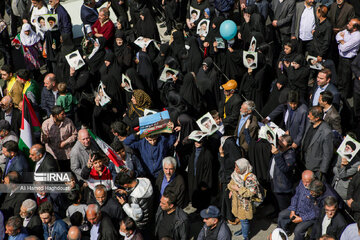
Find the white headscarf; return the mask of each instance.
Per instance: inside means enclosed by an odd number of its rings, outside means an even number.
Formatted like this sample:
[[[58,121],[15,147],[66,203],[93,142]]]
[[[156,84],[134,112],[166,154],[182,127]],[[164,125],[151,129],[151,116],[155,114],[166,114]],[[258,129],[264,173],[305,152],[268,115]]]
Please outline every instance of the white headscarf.
[[[243,187],[244,184],[244,180],[247,174],[252,172],[252,167],[247,159],[243,158],[241,158],[236,161],[235,162],[235,163],[240,170],[245,172],[242,173],[244,174],[238,174],[234,168],[234,172],[231,175],[231,177],[234,181],[239,187]]]
[[[20,37],[22,45],[27,46],[31,46],[35,44],[40,41],[40,37],[31,29],[31,25],[27,23],[26,23],[24,24],[23,24],[20,35]],[[26,36],[25,31],[30,31],[29,35],[27,35]]]

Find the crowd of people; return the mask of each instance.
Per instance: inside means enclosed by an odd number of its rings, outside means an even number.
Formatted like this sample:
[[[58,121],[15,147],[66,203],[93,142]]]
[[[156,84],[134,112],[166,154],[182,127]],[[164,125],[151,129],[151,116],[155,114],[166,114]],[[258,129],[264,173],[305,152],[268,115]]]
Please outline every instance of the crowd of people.
[[[81,18],[83,37],[74,39],[71,17],[59,0],[1,0],[0,5],[0,50],[4,63],[1,67],[0,157],[1,179],[7,190],[0,194],[0,239],[90,240],[135,239],[187,240],[191,238],[227,240],[240,235],[246,240],[254,236],[251,226],[255,218],[267,218],[278,225],[268,238],[285,240],[294,233],[294,239],[351,240],[360,239],[360,158],[358,153],[360,134],[360,2],[356,0],[195,0],[84,0],[78,13]],[[149,111],[161,112],[167,110],[170,118],[166,126],[171,133],[140,136],[140,120]],[[45,186],[54,186],[54,182],[36,179],[42,173],[68,173],[67,192],[47,191]],[[216,124],[216,131],[196,140],[188,137],[192,132],[201,130],[195,122],[207,112]],[[224,36],[223,24],[227,19],[236,23],[237,31],[231,39]],[[190,233],[192,221],[200,217],[204,223],[199,233]],[[24,138],[24,128],[31,126],[31,140]],[[34,185],[34,192],[23,191],[22,184]],[[110,8],[116,14],[117,22],[110,20]],[[258,213],[270,206],[268,216]],[[195,217],[185,213],[192,207]],[[233,234],[228,225],[238,226]],[[33,145],[26,150],[22,147],[29,142]],[[340,146],[344,146],[344,154],[338,154]],[[113,154],[103,150],[106,144]]]

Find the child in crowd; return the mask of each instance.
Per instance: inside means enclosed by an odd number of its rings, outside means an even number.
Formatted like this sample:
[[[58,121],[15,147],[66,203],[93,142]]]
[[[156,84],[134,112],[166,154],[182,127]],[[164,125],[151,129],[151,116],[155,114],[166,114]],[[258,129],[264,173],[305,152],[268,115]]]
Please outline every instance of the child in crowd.
[[[78,103],[77,99],[70,93],[67,90],[67,84],[63,82],[59,82],[58,87],[59,95],[56,101],[56,105],[58,105],[64,108],[66,115],[70,118],[73,116],[74,112],[74,108]]]
[[[72,205],[69,206],[66,211],[66,216],[70,218],[74,212],[79,212],[85,217],[87,205],[85,204],[81,204],[81,196],[80,191],[76,190],[74,190],[67,194],[68,199],[71,201]]]

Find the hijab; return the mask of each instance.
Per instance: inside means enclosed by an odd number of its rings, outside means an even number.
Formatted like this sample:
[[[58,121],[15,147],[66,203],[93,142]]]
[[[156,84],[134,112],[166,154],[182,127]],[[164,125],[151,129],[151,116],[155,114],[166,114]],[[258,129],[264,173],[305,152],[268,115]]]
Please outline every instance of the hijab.
[[[108,95],[113,99],[118,101],[119,105],[120,104],[122,103],[121,98],[121,74],[122,73],[121,68],[118,64],[114,54],[110,51],[107,51],[104,57],[104,61],[106,61],[110,62],[110,66],[106,66],[104,62],[100,69],[101,78],[106,87],[105,90]]]
[[[118,38],[120,38],[124,41],[123,42],[121,46],[118,46],[117,42],[116,44],[116,39],[114,43],[114,51],[117,56],[120,55],[122,55],[124,51],[128,46],[125,33],[122,31],[116,31],[115,34],[115,39]]]
[[[106,53],[105,49],[106,39],[102,37],[101,38],[97,38],[96,41],[98,45],[96,48],[95,46],[93,50],[91,53],[88,57],[88,58],[87,62],[90,68],[92,74],[93,73],[94,75],[95,72],[99,70],[99,69],[102,65]]]
[[[140,15],[144,16],[144,20],[141,20],[141,17],[139,20],[136,24],[136,29],[138,38],[140,36],[147,38],[154,39],[158,41],[160,41],[160,39],[158,29],[155,21],[152,15],[151,14],[149,9],[145,8],[142,11],[141,9]]]
[[[23,24],[20,35],[20,39],[23,46],[32,46],[40,41],[40,36],[39,36],[31,29],[31,25],[27,23]],[[26,36],[25,31],[30,31],[29,35],[27,35]]]
[[[173,41],[170,46],[171,51],[171,55],[175,58],[179,60],[182,52],[185,51],[185,40],[184,35],[182,31],[174,31],[172,35]]]
[[[243,182],[245,181],[245,177],[250,173],[252,172],[252,167],[247,159],[243,158],[241,158],[236,161],[235,162],[235,163],[242,173],[242,174],[237,173],[235,169],[234,171],[231,175],[232,180],[240,187],[243,186]]]
[[[145,81],[146,86],[148,91],[149,91],[152,93],[156,90],[156,86],[153,73],[153,68],[151,60],[147,53],[141,51],[137,53],[137,57],[139,61],[138,65],[137,66],[137,71],[139,74]]]
[[[186,137],[190,135],[193,130],[197,129],[196,124],[193,118],[189,116],[190,115],[183,113],[185,114],[180,114],[177,120],[180,124],[181,127],[180,132],[180,142],[183,143],[183,140],[187,138]]]
[[[177,121],[179,116],[184,113],[187,112],[187,106],[184,102],[180,94],[173,90],[171,91],[169,91],[166,96],[167,106],[166,108],[169,112],[170,117],[173,123]]]
[[[129,104],[130,108],[129,111],[129,115],[131,115],[134,111],[139,116],[141,116],[142,115],[138,113],[137,110],[141,110],[142,112],[146,109],[149,109],[151,106],[152,102],[150,96],[142,90],[138,89],[137,89],[133,91],[133,95],[136,101],[136,102],[135,106],[131,101]]]
[[[181,86],[180,91],[180,96],[184,99],[186,103],[193,107],[197,110],[201,110],[200,107],[202,102],[201,99],[201,94],[196,85],[195,81],[195,75],[193,72],[189,72],[184,76],[183,83]]]
[[[143,83],[141,78],[134,68],[130,68],[126,70],[126,74],[129,78],[131,81],[131,82],[133,89],[138,89],[145,90],[145,87]]]
[[[183,73],[192,72],[197,72],[200,67],[202,63],[202,54],[199,47],[197,40],[195,37],[189,37],[187,41],[187,46],[191,47],[190,48],[183,52],[181,56],[182,60],[182,71]]]

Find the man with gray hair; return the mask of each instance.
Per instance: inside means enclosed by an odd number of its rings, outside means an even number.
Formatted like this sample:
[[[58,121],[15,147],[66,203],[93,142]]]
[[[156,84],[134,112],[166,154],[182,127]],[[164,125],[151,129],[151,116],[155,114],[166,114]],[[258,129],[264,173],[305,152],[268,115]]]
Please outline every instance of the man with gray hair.
[[[113,225],[110,218],[106,213],[101,212],[100,207],[96,204],[90,204],[87,209],[86,212],[86,216],[88,220],[92,225],[92,227],[90,231],[90,239],[105,240],[115,240],[119,239],[118,232]]]
[[[28,236],[28,235],[22,225],[22,221],[20,217],[18,216],[13,216],[8,219],[8,220],[5,227],[6,231],[5,233],[9,236],[8,239],[9,240],[23,239]]]
[[[76,226],[73,226],[69,228],[68,234],[67,236],[68,240],[79,240],[83,239],[81,237],[81,233],[80,229]]]
[[[11,140],[17,142],[18,142],[18,138],[15,133],[11,130],[11,126],[9,122],[4,119],[0,120],[0,147],[2,150],[2,145],[6,142],[10,141]],[[5,167],[6,159],[1,150],[0,155],[0,166],[3,171],[5,170],[4,167]]]
[[[185,200],[185,193],[186,195],[184,179],[181,175],[176,173],[176,169],[177,165],[176,159],[172,157],[165,157],[162,162],[163,171],[160,172],[156,180],[155,185],[155,189],[156,199],[160,199],[163,194],[166,191],[164,190],[172,192],[176,198],[175,205],[181,208],[185,207],[187,203]]]
[[[110,14],[110,12],[108,8],[104,7],[102,8],[101,8],[99,12],[98,19],[92,26],[92,32],[95,37],[98,38],[104,37],[107,41],[107,45],[112,44],[112,42],[114,34],[114,25],[110,18],[109,20]]]
[[[31,199],[26,199],[22,204],[20,210],[20,216],[23,220],[23,226],[30,235],[34,235],[40,238],[43,236],[43,229],[41,220],[38,214],[36,213],[37,205],[35,201]]]
[[[255,103],[249,100],[244,102],[241,106],[240,111],[240,117],[235,131],[235,135],[237,138],[237,142],[236,140],[237,145],[241,147],[247,152],[248,150],[248,144],[245,139],[245,135],[244,132],[245,128],[245,124],[248,119],[250,119],[250,124],[248,128],[250,136],[254,139],[257,137],[258,129],[259,129],[257,117],[253,115],[253,111],[255,110]]]

